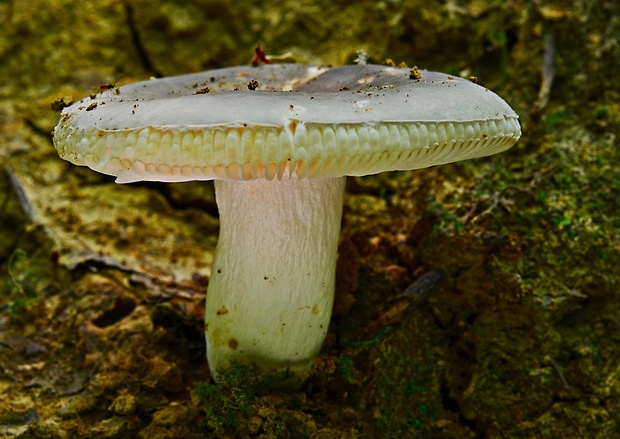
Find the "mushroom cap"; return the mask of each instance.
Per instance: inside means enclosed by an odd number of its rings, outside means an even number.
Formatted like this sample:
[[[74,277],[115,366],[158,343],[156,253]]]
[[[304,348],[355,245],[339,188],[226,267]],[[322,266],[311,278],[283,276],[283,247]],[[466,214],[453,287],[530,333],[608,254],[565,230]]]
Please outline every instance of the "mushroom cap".
[[[408,170],[493,154],[509,149],[521,135],[517,114],[496,94],[467,80],[441,73],[421,70],[419,79],[410,78],[410,69],[375,65],[356,65],[331,67],[291,64],[270,64],[257,67],[241,66],[134,83],[87,98],[64,109],[59,123],[54,131],[54,143],[61,157],[75,164],[117,177],[117,182],[150,181],[180,181],[222,179],[244,180],[281,178],[288,171],[300,178],[334,177],[371,174],[394,170]]]

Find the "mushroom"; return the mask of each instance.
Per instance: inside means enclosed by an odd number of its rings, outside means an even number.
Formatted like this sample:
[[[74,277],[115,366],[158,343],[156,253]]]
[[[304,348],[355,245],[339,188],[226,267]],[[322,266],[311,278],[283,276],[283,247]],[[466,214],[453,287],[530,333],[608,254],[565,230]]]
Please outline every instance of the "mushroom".
[[[409,170],[498,153],[511,147],[521,136],[517,115],[499,96],[470,81],[441,73],[373,65],[334,67],[282,64],[272,64],[255,67],[241,66],[135,83],[101,93],[64,108],[53,139],[61,158],[116,177],[116,182],[214,180],[220,217],[220,234],[208,287],[205,324],[208,360],[212,373],[234,361],[254,365],[263,371],[308,370],[327,333],[333,303],[338,242],[346,175],[360,176],[394,170]]]

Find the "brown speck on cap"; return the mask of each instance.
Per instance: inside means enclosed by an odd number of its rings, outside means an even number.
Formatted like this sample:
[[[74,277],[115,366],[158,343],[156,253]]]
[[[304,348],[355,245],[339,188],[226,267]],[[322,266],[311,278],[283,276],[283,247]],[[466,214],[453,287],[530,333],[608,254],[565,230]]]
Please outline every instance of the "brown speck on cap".
[[[421,75],[417,66],[415,66],[410,69],[409,76],[410,79],[414,79],[416,80],[421,78]]]

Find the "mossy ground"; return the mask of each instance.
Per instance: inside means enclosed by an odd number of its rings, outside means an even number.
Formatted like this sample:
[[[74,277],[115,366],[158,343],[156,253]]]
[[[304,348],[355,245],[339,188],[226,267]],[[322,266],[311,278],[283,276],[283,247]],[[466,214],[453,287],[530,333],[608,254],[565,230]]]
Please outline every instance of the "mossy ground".
[[[229,437],[609,438],[620,436],[618,360],[620,353],[620,91],[620,7],[614,2],[462,1],[261,2],[108,0],[99,2],[23,0],[0,3],[0,261],[0,427],[2,437],[143,437],[154,438]],[[339,281],[334,315],[327,340],[303,388],[286,392],[247,369],[236,366],[216,385],[209,381],[201,321],[206,275],[200,269],[179,284],[165,269],[179,257],[195,260],[186,238],[176,240],[177,253],[149,252],[144,243],[162,238],[158,222],[178,238],[203,227],[202,245],[210,246],[216,236],[213,195],[209,184],[125,186],[144,202],[126,207],[138,212],[130,220],[98,200],[121,201],[111,180],[59,161],[49,135],[59,116],[48,108],[56,98],[81,98],[105,84],[247,63],[258,45],[272,54],[290,51],[298,62],[343,64],[364,49],[376,63],[387,59],[474,77],[503,96],[520,113],[524,136],[512,150],[498,156],[408,173],[392,173],[348,181],[340,249]],[[73,260],[60,250],[73,231],[88,234],[82,244],[101,253],[75,256],[80,242],[71,244]],[[422,277],[432,284],[421,297],[402,297],[404,289]],[[99,206],[102,210],[95,224],[77,206]],[[147,214],[150,205],[161,217]]]

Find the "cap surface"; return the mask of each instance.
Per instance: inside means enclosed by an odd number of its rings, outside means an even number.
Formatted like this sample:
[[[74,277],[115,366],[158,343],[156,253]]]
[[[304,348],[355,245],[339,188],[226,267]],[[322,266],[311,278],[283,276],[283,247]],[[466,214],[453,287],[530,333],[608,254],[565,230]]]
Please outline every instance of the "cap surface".
[[[106,174],[117,176],[117,182],[229,179],[281,178],[288,168],[300,178],[334,177],[413,169],[498,153],[512,146],[521,135],[517,114],[493,92],[467,80],[441,73],[422,71],[420,79],[410,79],[410,69],[373,65],[354,65],[334,68],[291,64],[270,64],[257,67],[241,66],[135,83],[106,91],[65,108],[54,132],[54,144],[62,158]]]

